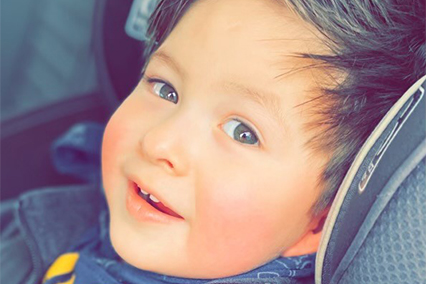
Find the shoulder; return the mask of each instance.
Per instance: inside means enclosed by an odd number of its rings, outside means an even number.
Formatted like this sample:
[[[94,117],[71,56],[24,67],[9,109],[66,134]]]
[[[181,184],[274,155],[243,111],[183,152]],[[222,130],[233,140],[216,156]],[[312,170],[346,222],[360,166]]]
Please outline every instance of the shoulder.
[[[76,185],[74,186],[54,187],[44,188],[32,191],[20,196],[17,207],[17,216],[22,226],[30,233],[36,237],[48,238],[68,238],[74,235],[73,231],[78,231],[96,223],[99,212],[104,207],[104,198],[99,188],[92,185]]]
[[[18,199],[17,212],[18,218],[25,232],[30,234],[36,238],[40,238],[40,243],[45,243],[49,242],[48,246],[64,242],[64,239],[69,239],[76,235],[80,235],[85,230],[89,227],[95,224],[98,220],[99,213],[105,205],[104,197],[99,187],[94,185],[75,185],[73,186],[51,187],[34,190],[23,195]],[[56,241],[54,244],[48,240]]]
[[[99,186],[93,185],[75,185],[71,186],[49,187],[33,190],[22,195],[16,200],[13,215],[13,222],[18,229],[20,235],[24,241],[32,260],[33,266],[30,278],[37,279],[44,273],[46,268],[52,263],[57,256],[65,251],[76,242],[81,235],[90,228],[97,225],[100,212],[106,209],[105,199]]]

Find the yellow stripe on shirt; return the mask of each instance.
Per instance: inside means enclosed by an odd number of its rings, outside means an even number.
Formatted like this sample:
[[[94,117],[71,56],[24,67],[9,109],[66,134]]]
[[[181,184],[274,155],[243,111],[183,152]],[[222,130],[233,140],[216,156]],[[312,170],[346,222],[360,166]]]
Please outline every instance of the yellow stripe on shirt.
[[[79,257],[79,253],[67,253],[58,257],[55,261],[49,268],[44,277],[43,282],[43,283],[48,280],[54,277],[67,274],[73,271],[77,262]],[[71,279],[66,282],[63,283],[65,284],[72,284],[74,281],[74,274]]]

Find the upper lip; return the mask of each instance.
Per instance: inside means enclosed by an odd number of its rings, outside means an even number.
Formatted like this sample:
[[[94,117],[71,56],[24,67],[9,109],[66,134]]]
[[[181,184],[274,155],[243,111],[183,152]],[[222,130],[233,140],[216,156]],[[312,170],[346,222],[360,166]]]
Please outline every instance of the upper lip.
[[[166,201],[164,199],[161,194],[160,194],[156,191],[155,191],[150,187],[145,184],[142,180],[135,176],[130,176],[130,180],[133,182],[143,190],[148,193],[154,195],[157,199],[158,197],[159,201],[176,213],[181,216],[181,214],[172,206]]]

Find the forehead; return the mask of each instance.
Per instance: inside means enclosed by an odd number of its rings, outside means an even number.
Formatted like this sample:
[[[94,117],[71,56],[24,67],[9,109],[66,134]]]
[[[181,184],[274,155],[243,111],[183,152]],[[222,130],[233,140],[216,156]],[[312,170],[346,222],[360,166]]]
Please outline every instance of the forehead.
[[[313,27],[309,25],[287,7],[284,0],[200,0],[194,2],[167,40],[165,45],[169,42],[179,41],[183,38],[187,39],[185,43],[178,42],[185,49],[197,49],[205,51],[213,49],[217,50],[219,54],[226,55],[225,53],[246,55],[251,52],[254,58],[266,55],[273,63],[282,60],[292,60],[293,58],[289,56],[297,52],[305,52],[323,48],[317,39],[320,35]]]
[[[265,74],[269,80],[277,81],[292,73],[296,70],[312,64],[311,60],[294,57],[296,53],[322,53],[324,46],[318,38],[322,37],[319,32],[309,25],[287,7],[284,0],[199,0],[194,2],[160,48],[179,61],[185,61],[185,68],[190,69],[192,61],[197,69],[200,65],[208,66],[211,74],[215,71],[224,75],[242,76],[252,72]]]
[[[209,86],[218,91],[230,90],[232,86],[247,90],[246,94],[259,94],[257,98],[261,97],[270,98],[265,101],[276,115],[280,112],[277,108],[278,103],[277,98],[285,97],[289,108],[303,102],[301,93],[312,88],[312,72],[303,72],[304,68],[313,63],[309,60],[296,57],[296,53],[316,53],[323,47],[318,39],[316,31],[284,5],[284,1],[264,0],[201,0],[194,3],[157,51],[169,55],[180,69],[181,77],[195,79],[204,86]]]

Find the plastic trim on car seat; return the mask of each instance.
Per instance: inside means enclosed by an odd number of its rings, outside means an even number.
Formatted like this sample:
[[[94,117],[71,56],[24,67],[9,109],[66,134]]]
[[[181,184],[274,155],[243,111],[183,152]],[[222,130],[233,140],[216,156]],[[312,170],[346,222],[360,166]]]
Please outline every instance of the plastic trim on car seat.
[[[315,283],[322,284],[322,276],[324,261],[328,245],[333,229],[335,223],[344,200],[357,172],[370,150],[385,130],[388,125],[405,104],[419,88],[426,79],[426,75],[411,86],[389,111],[377,126],[364,144],[354,160],[343,181],[338,191],[325,223],[316,259],[315,279]]]

